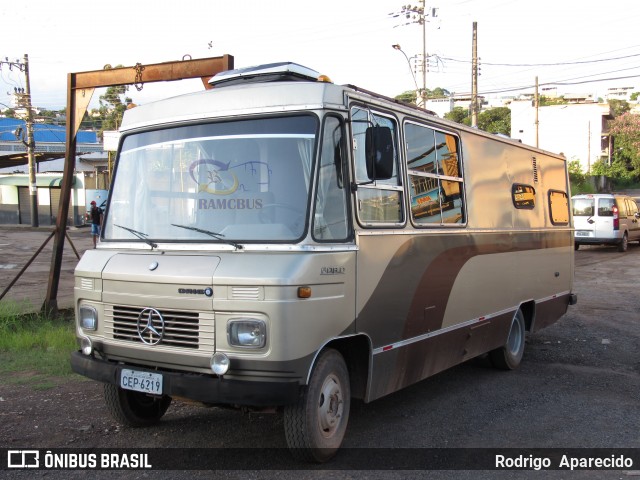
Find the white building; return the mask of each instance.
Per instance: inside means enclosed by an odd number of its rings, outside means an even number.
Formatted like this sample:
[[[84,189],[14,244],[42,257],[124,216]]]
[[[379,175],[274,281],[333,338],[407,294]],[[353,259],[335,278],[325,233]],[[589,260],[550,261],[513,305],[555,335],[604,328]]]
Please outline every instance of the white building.
[[[610,137],[608,131],[608,121],[612,119],[609,105],[605,103],[575,103],[569,104],[538,107],[538,146],[543,149],[555,153],[562,153],[568,161],[579,160],[582,167],[582,171],[586,173],[590,171],[593,164],[602,158],[610,160]],[[535,109],[531,101],[515,101],[510,104],[511,114],[511,137],[529,145],[536,146]]]
[[[472,97],[468,95],[454,95],[446,98],[430,99],[426,100],[425,108],[437,114],[439,118],[444,118],[444,114],[451,112],[456,107],[460,107],[466,109],[470,109]],[[486,103],[484,96],[478,96],[478,102],[481,107]]]

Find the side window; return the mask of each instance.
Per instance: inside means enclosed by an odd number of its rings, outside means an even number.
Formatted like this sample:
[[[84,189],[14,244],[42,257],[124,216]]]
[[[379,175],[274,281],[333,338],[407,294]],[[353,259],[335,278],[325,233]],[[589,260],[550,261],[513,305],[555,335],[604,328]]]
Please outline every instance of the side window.
[[[605,217],[613,217],[614,212],[613,212],[615,204],[615,200],[612,198],[600,198],[598,201],[598,207],[597,212],[598,216]]]
[[[397,146],[397,124],[395,120],[361,106],[354,106],[351,110],[351,117],[353,137],[352,143],[355,175],[355,181],[357,186],[356,197],[356,206],[358,218],[361,224],[368,226],[398,225],[404,223],[403,206],[403,189],[399,173]],[[393,145],[393,165],[390,178],[371,180],[367,168],[367,150],[366,145],[367,129],[374,126],[390,128]]]
[[[321,147],[320,159],[318,170],[313,229],[313,237],[318,241],[327,241],[346,240],[349,236],[347,208],[347,199],[348,183],[345,178],[346,172],[344,160],[345,156],[343,126],[341,120],[336,117],[330,116],[325,118]]]
[[[435,225],[458,224],[466,222],[463,207],[463,181],[459,155],[459,142],[455,136],[424,126],[411,123],[407,123],[404,127],[407,153],[407,162],[412,220],[416,225]]]
[[[522,184],[512,184],[512,197],[513,205],[518,209],[534,209],[535,205],[535,190],[533,186]]]
[[[549,209],[552,225],[567,225],[569,222],[569,203],[567,194],[561,191],[549,190]]]

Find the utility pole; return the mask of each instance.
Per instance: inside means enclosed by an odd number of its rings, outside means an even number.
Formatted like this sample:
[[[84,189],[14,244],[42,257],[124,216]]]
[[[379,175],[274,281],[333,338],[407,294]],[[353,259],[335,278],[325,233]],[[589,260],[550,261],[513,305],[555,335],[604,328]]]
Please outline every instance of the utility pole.
[[[31,226],[35,227],[39,227],[38,212],[37,191],[35,167],[35,144],[33,132],[33,112],[31,98],[28,56],[26,53],[24,56],[24,63],[20,63],[18,59],[14,62],[5,57],[5,60],[0,61],[0,69],[2,65],[8,65],[10,70],[16,67],[25,74],[25,92],[19,95],[20,104],[24,106],[27,112],[26,119],[26,130],[27,140],[25,141],[23,136],[17,133],[15,134],[24,144],[27,150],[28,161],[30,204]]]
[[[36,175],[35,156],[35,145],[33,129],[33,112],[31,99],[29,69],[28,55],[24,54],[25,89],[27,116],[26,122],[27,138],[26,143],[28,158],[29,183],[31,222],[31,227],[39,227]]]
[[[540,135],[540,122],[538,119],[540,108],[540,97],[538,94],[538,77],[536,74],[536,89],[535,94],[533,98],[533,105],[536,111],[535,127],[536,133],[536,147],[537,149],[540,145],[539,139]]]
[[[426,78],[428,66],[428,57],[426,47],[426,29],[427,17],[431,16],[435,18],[437,14],[437,8],[431,8],[427,12],[426,4],[426,0],[419,0],[419,6],[404,5],[400,12],[388,14],[394,18],[403,17],[408,21],[405,23],[397,26],[402,26],[417,23],[422,26],[422,60],[421,64],[422,84],[422,88],[417,91],[416,105],[424,107],[427,99]]]
[[[478,66],[477,43],[477,22],[474,21],[472,27],[472,78],[471,111],[471,127],[477,127],[478,121]]]
[[[422,107],[425,108],[426,106],[427,95],[426,92],[426,81],[427,63],[428,61],[426,49],[426,31],[425,4],[426,0],[420,0],[421,5],[421,13],[420,22],[422,26],[422,68],[422,89],[421,93]]]

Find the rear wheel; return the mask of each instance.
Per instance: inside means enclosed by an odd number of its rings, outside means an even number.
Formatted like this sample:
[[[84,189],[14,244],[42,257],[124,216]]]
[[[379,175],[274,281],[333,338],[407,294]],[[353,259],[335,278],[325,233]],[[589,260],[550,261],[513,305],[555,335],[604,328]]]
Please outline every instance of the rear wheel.
[[[310,379],[309,385],[303,389],[297,403],[285,407],[284,414],[284,424],[287,443],[294,457],[300,460],[320,463],[328,460],[334,456],[341,444],[344,437],[348,421],[350,406],[350,389],[348,372],[342,355],[334,349],[328,349],[321,354],[317,361]]]
[[[618,245],[618,251],[621,252],[626,252],[628,248],[628,238],[627,233],[625,233],[622,238],[622,239]]]
[[[521,310],[518,310],[512,320],[509,335],[506,344],[503,346],[488,353],[493,365],[497,368],[505,370],[511,370],[517,368],[521,362],[523,356],[525,345],[525,325],[524,316]]]
[[[172,401],[171,397],[165,395],[160,397],[124,389],[111,384],[105,384],[104,389],[104,398],[109,411],[115,420],[124,425],[132,427],[146,427],[157,423],[166,412]]]

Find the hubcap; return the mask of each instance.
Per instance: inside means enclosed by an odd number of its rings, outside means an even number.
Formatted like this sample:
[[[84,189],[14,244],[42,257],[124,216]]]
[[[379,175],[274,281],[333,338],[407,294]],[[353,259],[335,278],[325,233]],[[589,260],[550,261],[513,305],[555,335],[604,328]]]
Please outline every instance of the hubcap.
[[[522,340],[521,323],[514,318],[509,335],[507,347],[512,355],[517,355],[520,349]]]
[[[342,416],[344,403],[342,389],[337,377],[330,375],[325,380],[322,386],[318,403],[318,420],[321,432],[326,437],[333,435],[339,426]]]

